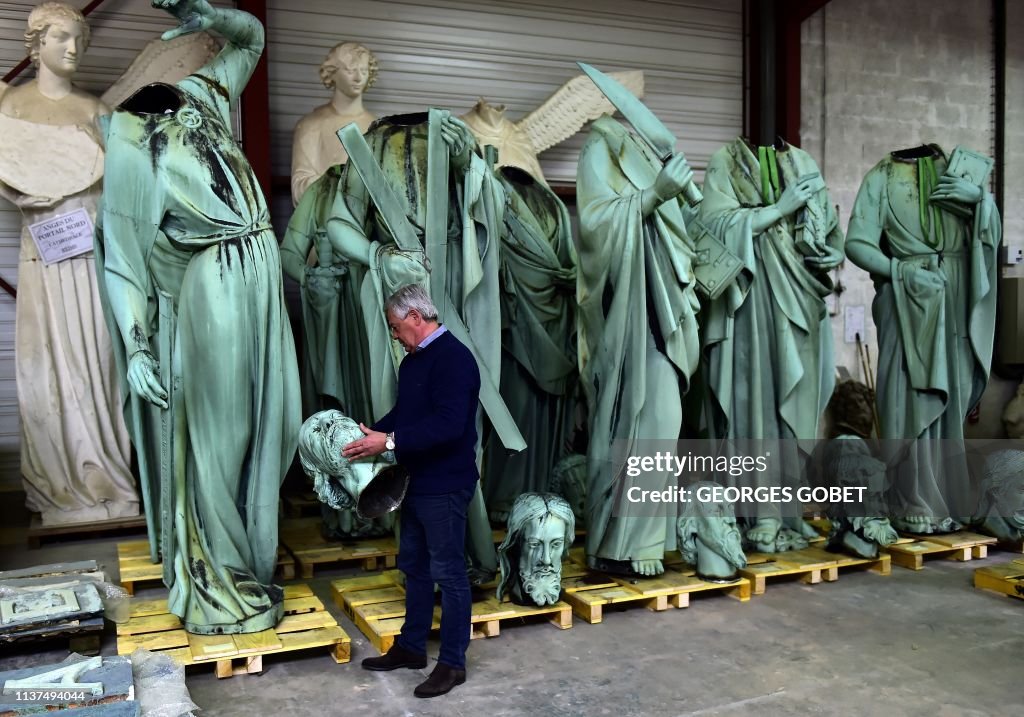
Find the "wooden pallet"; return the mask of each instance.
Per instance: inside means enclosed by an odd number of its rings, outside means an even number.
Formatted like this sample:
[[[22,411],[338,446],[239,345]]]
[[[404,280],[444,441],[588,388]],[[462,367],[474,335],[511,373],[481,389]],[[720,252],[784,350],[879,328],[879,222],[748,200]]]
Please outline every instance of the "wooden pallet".
[[[823,581],[830,582],[838,580],[840,562],[846,567],[866,565],[871,569],[882,574],[890,574],[889,561],[884,558],[865,560],[835,553],[830,553],[819,547],[813,546],[801,550],[776,553],[747,553],[747,566],[739,571],[741,575],[752,581],[754,595],[760,595],[765,592],[767,579],[788,576],[798,577],[803,582],[809,584],[817,584]]]
[[[1016,540],[999,540],[997,543],[997,549],[1014,553],[1024,553],[1024,539],[1020,539]]]
[[[311,490],[300,493],[282,495],[282,506],[284,515],[288,518],[298,518],[316,516],[320,517],[322,503],[317,497],[314,491]]]
[[[896,543],[885,548],[896,565],[913,570],[921,570],[925,558],[939,557],[961,561],[986,558],[988,547],[997,543],[997,538],[963,531],[953,533],[938,535],[930,535],[925,539],[905,537]]]
[[[395,567],[398,553],[398,549],[393,537],[387,537],[348,541],[330,541],[323,537],[321,530],[322,518],[285,519],[281,524],[281,543],[295,559],[301,579],[312,579],[316,566],[354,561],[360,562],[365,570],[390,569]]]
[[[152,563],[150,557],[150,548],[147,540],[121,542],[117,545],[120,584],[130,595],[134,595],[137,586],[156,587],[163,585],[162,563]],[[294,580],[296,575],[295,561],[283,548],[278,547],[277,576],[282,580]]]
[[[168,612],[166,598],[151,600],[132,599],[130,621],[117,625],[117,654],[130,654],[139,647],[168,654],[183,665],[213,663],[218,679],[240,674],[262,673],[264,656],[328,646],[334,662],[343,663],[350,661],[350,638],[306,584],[285,586],[284,617],[275,628],[257,633],[241,635],[198,635],[186,633],[178,617]]]
[[[398,571],[391,570],[376,575],[336,580],[331,583],[333,599],[353,621],[360,630],[382,654],[390,649],[404,622],[405,608],[405,594]],[[572,627],[572,608],[564,602],[542,607],[516,605],[510,602],[497,602],[492,589],[485,592],[490,597],[472,602],[471,639],[499,636],[502,622],[507,625],[528,618],[543,617],[556,627],[564,630]],[[440,627],[440,607],[435,606],[432,627],[435,631]]]
[[[30,527],[25,533],[29,549],[39,548],[44,542],[63,539],[84,539],[101,537],[105,535],[146,532],[146,521],[144,516],[138,516],[127,518],[117,518],[104,521],[64,524],[52,526],[43,526],[40,514],[33,514],[30,523]]]
[[[628,578],[610,575],[591,570],[577,563],[573,569],[563,567],[562,587],[564,600],[572,606],[573,613],[590,624],[601,623],[605,606],[625,607],[642,606],[652,611],[663,611],[671,608],[687,608],[690,603],[690,595],[694,593],[719,592],[745,603],[751,596],[751,582],[742,577],[731,583],[715,583],[705,581],[697,577],[694,570],[685,564],[669,565],[661,576],[650,578]]]
[[[990,590],[1015,598],[1024,600],[1024,558],[997,565],[987,566],[975,569],[974,574],[974,584],[975,588]]]

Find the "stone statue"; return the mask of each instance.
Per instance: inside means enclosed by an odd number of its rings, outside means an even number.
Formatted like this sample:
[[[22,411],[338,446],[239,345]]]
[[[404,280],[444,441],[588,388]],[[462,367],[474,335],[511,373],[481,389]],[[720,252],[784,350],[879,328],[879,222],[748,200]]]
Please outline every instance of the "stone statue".
[[[612,443],[622,441],[629,456],[641,439],[679,439],[682,423],[681,397],[697,367],[699,352],[696,314],[699,309],[693,273],[694,251],[686,227],[686,219],[692,215],[681,193],[692,181],[692,171],[680,152],[664,163],[648,144],[609,116],[594,121],[580,157],[577,180],[580,233],[578,287],[578,317],[580,377],[589,410],[590,430],[587,471],[587,554],[590,567],[647,576],[663,573],[663,553],[676,547],[676,513],[672,511],[662,518],[641,517],[619,489],[625,466],[613,466]],[[657,491],[675,483],[675,476],[669,471],[659,478],[650,477],[644,487]]]
[[[183,21],[164,38],[212,27],[228,40],[217,57],[197,72],[174,85],[160,83],[144,87],[119,106],[111,119],[107,145],[101,247],[106,293],[104,307],[112,328],[119,365],[125,374],[126,418],[138,453],[141,477],[161,499],[159,530],[169,608],[190,632],[205,634],[258,632],[274,627],[282,615],[283,590],[271,583],[277,558],[278,490],[295,453],[300,423],[300,398],[294,345],[284,303],[279,255],[263,194],[248,163],[231,134],[230,103],[239,97],[264,49],[264,29],[253,16],[237,10],[211,7],[205,0],[156,0],[155,4]]]
[[[130,441],[120,413],[116,368],[101,311],[90,236],[101,188],[103,153],[97,119],[110,111],[101,100],[75,87],[71,81],[89,44],[89,26],[79,10],[64,2],[44,2],[30,12],[25,39],[38,75],[33,81],[0,91],[0,136],[4,146],[0,162],[0,194],[20,208],[23,219],[18,275],[18,299],[16,307],[16,370],[21,426],[21,468],[29,509],[40,513],[44,525],[104,520],[139,515],[139,498],[130,469]],[[81,252],[64,257],[42,256],[29,228],[39,223],[72,221],[83,224]]]
[[[713,438],[776,440],[771,463],[778,476],[773,482],[796,486],[801,477],[805,458],[792,439],[816,439],[819,434],[819,420],[832,394],[835,374],[831,330],[825,299],[834,289],[828,271],[841,264],[843,240],[836,214],[814,160],[805,152],[784,142],[772,147],[755,147],[740,137],[712,154],[705,179],[699,219],[743,263],[744,272],[706,307],[706,321],[701,322],[707,386],[706,412],[709,432]],[[757,516],[745,535],[758,551],[771,552],[787,547],[806,547],[804,540],[777,539],[784,522],[779,505],[759,504]],[[816,535],[795,510],[785,521],[791,531],[809,538]]]
[[[877,292],[871,309],[878,332],[879,353],[876,389],[881,439],[915,439],[900,461],[886,459],[894,469],[894,526],[916,534],[958,529],[969,512],[969,480],[965,452],[952,446],[964,436],[963,422],[986,388],[991,362],[995,323],[996,250],[1000,242],[1001,224],[992,196],[965,178],[944,175],[948,161],[939,146],[929,145],[893,152],[868,172],[862,183],[852,211],[846,251],[851,261],[872,274]]]
[[[585,509],[587,470],[587,462],[586,455],[578,453],[572,453],[559,461],[553,469],[549,483],[549,490],[565,499],[569,504],[573,512],[576,524],[581,527],[585,527],[586,513]]]
[[[341,448],[364,435],[355,421],[336,410],[326,410],[313,415],[304,422],[300,431],[298,449],[302,468],[314,483],[314,490],[321,502],[336,510],[354,509],[360,518],[378,518],[398,508],[408,486],[408,474],[396,463],[393,451],[387,451],[371,459],[349,460],[341,455]]]
[[[872,455],[869,442],[859,436],[847,434],[828,441],[824,450],[825,456],[823,477],[829,486],[865,487],[863,503],[854,510],[849,510],[841,503],[828,505],[826,511],[831,523],[828,548],[852,553],[861,557],[872,559],[878,557],[878,547],[893,544],[899,537],[886,516],[889,510],[885,502],[887,487],[887,465]]]
[[[547,184],[537,157],[541,152],[564,141],[579,131],[586,123],[614,110],[614,106],[585,75],[578,75],[565,83],[537,108],[515,123],[507,117],[505,105],[495,105],[481,97],[474,107],[461,118],[474,134],[481,146],[493,146],[498,152],[497,167],[515,167],[524,171],[541,183]],[[635,95],[642,98],[644,93],[644,76],[641,71],[607,72]]]
[[[701,579],[714,582],[731,582],[738,577],[737,571],[747,565],[746,557],[742,549],[742,536],[737,526],[733,505],[729,503],[692,500],[686,504],[677,523],[678,544],[683,560],[693,566]],[[702,481],[690,485],[691,495],[697,496],[702,487],[711,488],[719,485],[709,481]]]
[[[565,448],[575,417],[575,396],[578,385],[576,337],[576,257],[568,213],[563,203],[547,186],[519,168],[507,166],[496,171],[506,196],[500,256],[502,335],[501,393],[527,444],[527,450],[511,455],[495,442],[490,443],[483,478],[484,497],[492,520],[503,523],[516,497],[525,492],[548,492],[547,480]]]
[[[475,354],[481,373],[481,400],[499,434],[520,436],[505,408],[504,421],[487,402],[496,398],[500,361],[500,307],[498,301],[498,243],[504,200],[500,184],[479,152],[468,128],[445,111],[391,116],[376,121],[363,137],[353,137],[367,147],[365,160],[352,156],[341,174],[327,230],[335,257],[366,268],[360,294],[370,358],[370,393],[373,419],[380,418],[395,404],[398,366],[405,353],[392,339],[383,308],[385,299],[401,286],[415,283],[427,288],[441,313],[441,319]],[[471,544],[466,550],[474,564],[472,580],[479,582],[493,577],[497,564],[482,495],[479,487],[470,507],[468,521]],[[373,170],[375,164],[383,186],[365,182],[362,174]]]
[[[331,101],[318,107],[298,121],[294,131],[291,187],[293,204],[297,205],[306,189],[330,168],[346,162],[348,156],[335,133],[345,125],[354,122],[365,132],[376,117],[363,108],[363,95],[375,82],[378,72],[378,61],[374,54],[363,45],[353,42],[342,42],[331,48],[320,67],[320,78],[325,87],[332,91]]]
[[[508,521],[508,533],[498,549],[500,568],[500,581],[496,592],[499,602],[507,595],[515,604],[544,606],[556,603],[560,599],[562,562],[567,555],[575,535],[575,522],[571,508],[565,500],[551,493],[524,493],[515,500]]]
[[[997,537],[1004,541],[1019,541],[1024,538],[1024,450],[1016,449],[998,450],[988,456],[985,463],[985,471],[981,486],[981,497],[972,522],[974,528],[986,534]]]

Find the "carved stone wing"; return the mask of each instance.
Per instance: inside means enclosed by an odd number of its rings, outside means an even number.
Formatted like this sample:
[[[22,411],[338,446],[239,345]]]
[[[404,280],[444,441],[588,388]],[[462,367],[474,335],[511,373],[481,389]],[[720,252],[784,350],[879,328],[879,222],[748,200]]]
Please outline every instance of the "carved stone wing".
[[[209,62],[220,49],[216,41],[208,33],[202,32],[181,36],[166,42],[158,38],[149,42],[118,80],[100,98],[110,108],[116,107],[138,89],[150,83],[159,82],[173,84],[185,78]]]
[[[564,141],[580,130],[586,123],[606,113],[614,112],[615,108],[591,80],[586,75],[580,74],[567,82],[555,92],[539,107],[520,120],[517,124],[529,137],[537,154]],[[633,70],[608,73],[641,99],[644,94],[644,76],[642,71]]]

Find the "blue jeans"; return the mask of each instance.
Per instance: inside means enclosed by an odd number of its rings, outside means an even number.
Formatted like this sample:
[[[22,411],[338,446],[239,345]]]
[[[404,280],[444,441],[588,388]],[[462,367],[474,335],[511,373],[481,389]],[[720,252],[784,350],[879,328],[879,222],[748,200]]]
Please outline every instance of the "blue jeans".
[[[426,654],[426,642],[431,627],[434,607],[434,584],[439,585],[441,591],[442,613],[440,630],[441,646],[438,661],[456,669],[465,669],[465,653],[470,640],[472,600],[465,558],[467,509],[476,486],[450,493],[431,495],[407,495],[402,503],[398,567],[406,576],[406,610],[405,621],[396,642],[405,649],[418,654]]]

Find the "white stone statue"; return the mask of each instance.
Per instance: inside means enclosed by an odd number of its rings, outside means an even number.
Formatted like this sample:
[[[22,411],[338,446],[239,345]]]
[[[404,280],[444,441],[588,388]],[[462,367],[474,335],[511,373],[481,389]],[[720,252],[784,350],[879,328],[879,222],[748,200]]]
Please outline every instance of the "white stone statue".
[[[515,123],[505,116],[506,106],[491,104],[483,98],[461,118],[470,128],[482,146],[491,145],[498,150],[497,167],[509,166],[521,168],[538,180],[546,184],[537,156],[543,151],[564,141],[580,130],[586,123],[606,113],[613,113],[616,109],[589,78],[581,74],[567,81],[537,108]],[[644,93],[644,74],[640,71],[608,72],[641,99]]]
[[[139,498],[129,466],[131,445],[123,423],[115,364],[99,298],[92,251],[92,225],[101,191],[104,156],[98,118],[110,112],[107,102],[76,88],[71,82],[89,42],[89,26],[77,8],[63,2],[43,2],[29,13],[25,41],[38,74],[35,79],[17,86],[0,86],[0,194],[21,209],[23,221],[19,259],[16,317],[16,374],[21,423],[21,467],[29,509],[40,513],[44,525],[97,521],[139,515]],[[155,60],[144,52],[125,76],[142,66],[148,78],[182,77],[203,63],[212,47],[202,51],[202,41],[191,41],[188,51],[175,51]]]
[[[320,77],[325,86],[333,91],[331,101],[317,108],[299,120],[294,131],[291,186],[293,202],[296,206],[304,191],[331,167],[346,162],[348,157],[336,134],[339,129],[355,121],[364,133],[376,117],[363,108],[363,93],[373,85],[378,72],[378,62],[372,52],[363,45],[352,42],[343,42],[330,49],[320,68]]]

